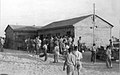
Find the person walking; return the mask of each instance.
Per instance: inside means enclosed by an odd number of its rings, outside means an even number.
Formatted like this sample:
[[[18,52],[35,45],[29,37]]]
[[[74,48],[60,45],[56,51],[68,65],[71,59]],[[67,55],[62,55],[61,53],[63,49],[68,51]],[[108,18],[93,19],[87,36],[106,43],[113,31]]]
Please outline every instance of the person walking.
[[[66,71],[67,75],[76,75],[74,74],[76,63],[76,58],[74,54],[74,50],[71,50],[73,51],[69,53],[68,51],[66,54],[65,61],[63,66],[63,70],[64,72],[66,68]]]
[[[82,68],[82,64],[81,59],[83,58],[82,53],[78,51],[78,47],[76,45],[74,49],[75,51],[74,55],[76,56],[76,66],[78,75],[80,75],[80,71]]]
[[[111,48],[112,47],[108,46],[106,48],[106,64],[107,68],[112,68],[112,65],[111,56],[112,52],[111,54]]]

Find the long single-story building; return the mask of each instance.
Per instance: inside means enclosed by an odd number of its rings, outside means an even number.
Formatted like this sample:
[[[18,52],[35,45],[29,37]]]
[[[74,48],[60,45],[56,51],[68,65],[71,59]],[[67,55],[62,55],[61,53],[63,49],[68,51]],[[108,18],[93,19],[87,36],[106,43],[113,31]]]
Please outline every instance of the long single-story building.
[[[97,15],[96,14],[94,18],[95,20],[95,25],[94,25],[93,24],[93,14],[89,15],[88,15],[74,18],[65,20],[59,21],[54,22],[47,25],[38,30],[38,35],[42,37],[51,36],[62,36],[66,35],[75,37],[74,38],[75,45],[76,43],[77,45],[77,41],[81,35],[82,39],[81,41],[87,45],[88,46],[92,46],[93,42],[93,35],[94,37],[94,39],[97,46],[106,45],[110,44],[109,43],[109,39],[111,39],[111,30],[113,26],[113,25],[108,22],[102,18]],[[93,26],[94,26],[94,31],[94,35],[93,33]]]
[[[37,35],[37,30],[42,27],[38,26],[31,26],[17,25],[8,25],[5,30],[5,37],[6,35],[5,40],[5,46],[6,48],[15,49],[23,49],[25,46],[25,39],[30,38],[34,38],[39,35]]]

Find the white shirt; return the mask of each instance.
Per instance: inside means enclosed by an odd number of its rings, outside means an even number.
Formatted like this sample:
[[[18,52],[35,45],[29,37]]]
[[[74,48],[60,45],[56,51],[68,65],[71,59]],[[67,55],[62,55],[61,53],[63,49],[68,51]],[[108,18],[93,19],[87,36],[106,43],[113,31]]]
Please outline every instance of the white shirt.
[[[2,38],[1,40],[1,44],[3,45],[4,44],[4,40]]]
[[[59,46],[55,46],[55,50],[54,48],[55,54],[57,54],[59,55]]]
[[[82,53],[78,51],[76,51],[75,54],[77,60],[79,60],[83,58]]]

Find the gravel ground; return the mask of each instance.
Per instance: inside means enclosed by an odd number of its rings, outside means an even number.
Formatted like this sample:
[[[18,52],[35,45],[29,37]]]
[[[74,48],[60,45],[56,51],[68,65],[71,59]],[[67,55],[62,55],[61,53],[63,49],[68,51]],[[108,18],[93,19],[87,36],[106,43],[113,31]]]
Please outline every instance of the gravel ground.
[[[49,75],[47,74],[52,75],[66,75],[66,72],[62,70],[63,64],[64,61],[61,59],[60,58],[59,63],[53,63],[53,56],[52,54],[48,54],[48,59],[45,63],[44,60],[44,56],[43,58],[39,58],[38,56],[31,54],[26,53],[28,52],[21,51],[9,50],[5,50],[5,52],[1,52],[0,55],[0,75]],[[90,61],[90,52],[85,52],[83,55],[84,59],[83,57],[83,67],[81,71],[81,75],[120,75],[119,68],[119,64],[114,62],[113,64],[113,68],[110,69],[106,68],[105,63],[105,62],[100,61],[96,60],[98,61],[94,64],[93,65]],[[77,75],[76,73],[75,75]]]

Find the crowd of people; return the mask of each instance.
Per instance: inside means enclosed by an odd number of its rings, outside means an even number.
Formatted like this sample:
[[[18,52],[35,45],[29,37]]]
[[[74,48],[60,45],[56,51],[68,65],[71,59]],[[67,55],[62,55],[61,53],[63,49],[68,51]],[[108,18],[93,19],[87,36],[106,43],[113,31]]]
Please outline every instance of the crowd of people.
[[[72,75],[70,74],[74,75],[75,68],[77,69],[78,75],[80,74],[80,69],[82,68],[82,64],[81,59],[83,58],[82,53],[83,52],[85,52],[82,49],[81,37],[79,37],[77,44],[76,46],[74,43],[74,39],[71,37],[66,36],[62,37],[52,37],[48,39],[49,38],[44,38],[42,41],[39,36],[34,39],[30,39],[30,38],[26,40],[25,40],[27,47],[27,51],[29,52],[33,52],[37,54],[38,55],[40,56],[38,57],[45,57],[45,60],[43,61],[46,61],[48,57],[47,52],[49,52],[53,53],[54,57],[54,61],[52,62],[56,63],[59,62],[59,56],[60,54],[64,57],[65,61],[64,63],[63,70],[65,70],[65,65],[66,67],[66,69],[67,75]],[[108,47],[107,45],[106,52],[106,65],[108,68],[112,68],[111,56],[111,42],[110,40],[110,44]],[[93,44],[93,46],[91,50],[91,62],[95,63],[96,61],[96,55],[97,49],[96,44]]]
[[[25,40],[26,46],[27,51],[30,53],[34,53],[40,57],[45,57],[44,61],[47,61],[48,55],[47,55],[48,53],[46,52],[49,52],[53,54],[54,55],[54,59],[53,63],[55,63],[59,62],[59,56],[62,55],[65,61],[63,67],[63,71],[66,70],[67,75],[74,75],[75,70],[77,70],[78,75],[80,75],[80,71],[82,67],[82,63],[81,59],[83,58],[82,54],[84,51],[82,49],[81,37],[79,37],[77,44],[76,46],[74,43],[74,39],[70,36],[71,37],[66,36],[60,37],[53,37],[40,39],[39,35],[38,37],[37,37],[34,39],[29,38]],[[108,68],[112,68],[111,54],[113,53],[111,53],[112,47],[112,43],[110,39],[110,45],[106,47],[106,65]],[[91,62],[95,63],[96,61],[96,55],[97,49],[96,44],[93,44],[91,51]],[[3,52],[3,46],[4,42],[1,38],[0,40],[0,51]]]
[[[42,41],[39,36],[34,39],[30,39],[30,38],[26,40],[25,40],[27,47],[27,51],[31,53],[32,52],[33,52],[38,55],[40,56],[38,57],[45,57],[45,60],[43,61],[46,61],[48,57],[47,52],[49,52],[53,53],[54,57],[54,59],[53,63],[55,63],[59,62],[59,55],[61,54],[63,57],[65,61],[64,64],[63,69],[64,71],[66,67],[66,69],[67,75],[72,75],[70,74],[74,75],[75,68],[77,69],[78,75],[80,74],[80,70],[82,66],[81,62],[82,56],[81,45],[82,47],[81,42],[81,37],[79,37],[78,44],[78,46],[75,46],[73,38],[71,37],[66,36],[62,37],[51,37],[50,39],[44,38]]]
[[[34,53],[38,55],[40,55],[40,57],[44,56],[39,54],[42,53],[40,52],[45,53],[43,54],[47,56],[47,52],[54,53],[55,61],[53,62],[57,62],[57,61],[59,54],[65,55],[68,50],[70,53],[70,49],[71,50],[73,45],[73,41],[74,41],[72,37],[66,37],[68,36],[60,37],[56,37],[46,38],[40,39],[39,35],[38,37],[34,38],[36,39],[31,39],[29,38],[25,40],[26,46],[26,48],[29,53]]]

